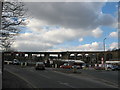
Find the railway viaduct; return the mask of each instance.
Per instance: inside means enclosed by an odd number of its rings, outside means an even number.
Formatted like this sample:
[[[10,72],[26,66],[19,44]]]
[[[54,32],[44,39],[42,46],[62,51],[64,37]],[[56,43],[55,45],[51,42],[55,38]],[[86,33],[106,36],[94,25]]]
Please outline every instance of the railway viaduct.
[[[61,60],[65,59],[64,60],[68,59],[77,60],[81,60],[85,62],[90,64],[101,63],[101,58],[103,58],[103,61],[116,60],[120,59],[120,50],[116,51],[104,51],[106,52],[102,51],[74,51],[58,52],[4,52],[3,54],[4,60],[10,60],[17,59],[24,62],[25,61],[38,61],[53,60]]]

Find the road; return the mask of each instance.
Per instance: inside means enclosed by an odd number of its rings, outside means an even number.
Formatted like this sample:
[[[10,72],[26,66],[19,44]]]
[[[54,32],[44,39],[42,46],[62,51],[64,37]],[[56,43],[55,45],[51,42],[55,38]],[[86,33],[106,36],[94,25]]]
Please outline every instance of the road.
[[[84,76],[84,74],[78,74],[80,75],[72,74],[62,73],[54,70],[50,68],[46,68],[46,70],[37,70],[37,71],[33,68],[35,67],[27,67],[21,68],[20,66],[14,65],[5,65],[5,68],[3,68],[16,76],[20,78],[26,82],[30,85],[33,87],[31,88],[117,88],[117,85],[104,82],[100,80],[96,79],[92,77]],[[115,74],[111,74],[115,76],[117,75]]]
[[[82,69],[78,69],[76,74],[79,75],[80,75],[94,79],[95,79],[111,84],[118,85],[118,71],[111,71],[101,70],[87,69],[86,70]],[[58,68],[54,70],[66,73],[70,73],[70,74],[74,71],[67,69],[62,69]],[[81,73],[81,74],[78,73],[82,72]]]
[[[2,81],[3,79],[2,86],[3,89],[6,88],[4,89],[9,88],[32,88],[31,85],[28,85],[30,84],[26,82],[22,79],[13,74],[8,72],[9,71],[4,70],[3,75]]]

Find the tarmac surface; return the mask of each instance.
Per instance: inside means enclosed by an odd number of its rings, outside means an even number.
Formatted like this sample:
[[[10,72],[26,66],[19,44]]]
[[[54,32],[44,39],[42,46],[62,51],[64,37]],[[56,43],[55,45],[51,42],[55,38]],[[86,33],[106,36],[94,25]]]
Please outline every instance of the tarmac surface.
[[[78,75],[85,77],[87,77],[102,81],[103,82],[109,83],[110,84],[117,85],[118,87],[119,78],[119,74],[120,72],[118,71],[112,71],[100,70],[96,70],[92,68],[93,69],[77,69],[75,74],[74,72],[74,74],[78,76],[80,76]],[[69,74],[73,74],[73,70],[71,69],[64,69],[60,68],[56,68],[53,70],[60,72]]]
[[[2,87],[3,89],[8,88],[32,88],[28,83],[16,76],[9,72],[5,70],[4,70],[3,74],[3,78]]]
[[[16,65],[5,65],[5,67],[3,75],[3,88],[36,88],[77,88],[75,89],[80,88],[118,88],[117,81],[116,80],[117,72],[105,72],[90,70],[80,70],[79,72],[75,73],[74,74],[72,70],[67,69],[61,70],[63,69],[46,68],[46,70],[38,70],[36,71],[34,67],[28,67],[30,66],[25,67],[21,67]],[[111,77],[108,80],[103,78],[102,79],[103,76],[107,77]],[[112,76],[114,80],[115,79],[116,82],[112,82],[114,81],[111,79]],[[99,76],[99,77],[95,77],[97,76]],[[8,75],[9,73],[9,77]],[[102,77],[100,77],[101,75]],[[12,84],[11,82],[12,80]],[[96,73],[96,76],[95,75]],[[107,76],[108,75],[110,76]]]

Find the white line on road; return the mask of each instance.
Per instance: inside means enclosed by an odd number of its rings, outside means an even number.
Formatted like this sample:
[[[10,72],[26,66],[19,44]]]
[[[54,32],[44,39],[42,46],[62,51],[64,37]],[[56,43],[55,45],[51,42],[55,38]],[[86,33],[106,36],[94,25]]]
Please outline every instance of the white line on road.
[[[4,70],[6,70],[10,73],[14,75],[28,83],[32,88],[38,88],[32,84],[27,80],[19,75],[6,69]]]
[[[50,79],[50,77],[40,74],[40,73],[30,69],[28,70],[29,69],[25,69],[27,70],[34,73],[36,72],[37,73],[41,76],[45,78]]]
[[[36,72],[37,73],[42,77],[49,79],[50,79],[50,77],[43,75],[38,72],[37,72],[33,69],[35,68],[33,67],[29,68],[25,68],[23,69],[34,73]],[[16,68],[12,68],[12,69],[20,71]],[[47,72],[47,71],[46,70],[46,72]]]
[[[45,78],[50,79],[50,77],[43,75],[39,73],[38,72],[39,75]]]
[[[102,84],[108,85],[109,86],[113,88],[118,88],[118,85],[116,85],[112,83],[111,85],[110,82],[109,83],[106,83],[108,81],[104,80],[104,82],[102,81],[102,79],[99,80],[99,79],[98,80],[95,80],[95,78],[85,77],[84,79],[83,76],[80,76],[80,75],[74,75],[74,74],[65,74],[66,73],[58,72],[58,71],[52,71],[62,75],[61,75],[70,76],[70,77],[73,77],[79,79],[85,80],[88,81],[89,80],[91,82],[101,83],[102,82]],[[106,82],[105,82],[106,81]]]
[[[68,84],[70,83],[66,83],[59,81],[57,81],[58,83],[69,87],[72,88],[76,88],[70,85]]]

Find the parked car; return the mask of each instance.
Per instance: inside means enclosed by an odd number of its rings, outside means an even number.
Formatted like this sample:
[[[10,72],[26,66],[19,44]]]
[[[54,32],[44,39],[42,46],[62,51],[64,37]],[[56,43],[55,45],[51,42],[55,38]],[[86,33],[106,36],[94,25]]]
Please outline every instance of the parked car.
[[[120,70],[120,65],[113,65],[112,69],[113,71],[118,70]]]
[[[97,66],[96,68],[95,66],[95,70],[106,70],[104,69],[106,68]]]
[[[105,64],[99,64],[93,68],[96,70],[105,70]]]
[[[74,68],[74,66],[78,69],[82,69],[83,68],[79,65],[74,65],[71,67]]]
[[[112,64],[106,64],[105,69],[108,70],[112,70],[113,66]]]
[[[16,59],[15,58],[12,62],[13,65],[19,65],[20,63],[20,61]]]
[[[112,71],[117,70],[118,66],[117,65],[107,64],[106,65],[106,70],[114,70]]]
[[[35,69],[38,70],[45,70],[45,64],[42,62],[36,62]]]
[[[60,68],[71,69],[72,67],[73,66],[67,63],[64,63],[64,64],[60,66]]]
[[[84,64],[86,63],[82,64],[81,69],[82,69],[86,68],[86,64]]]

